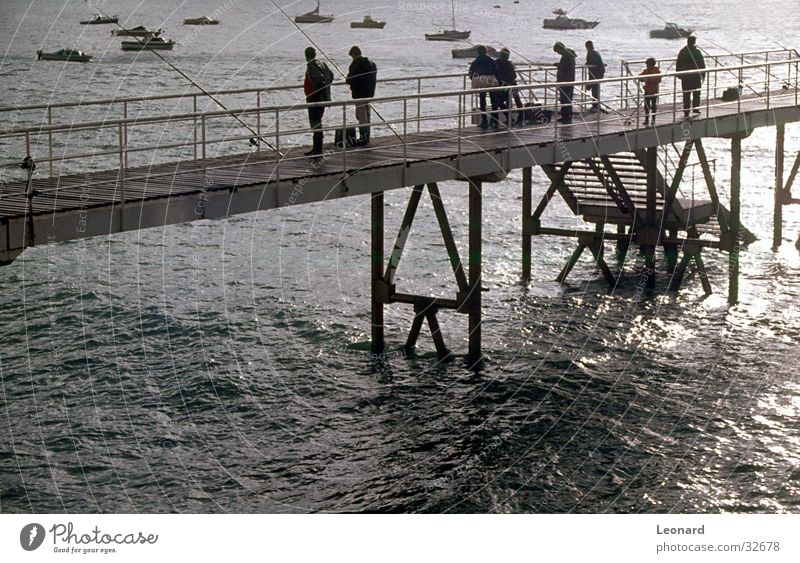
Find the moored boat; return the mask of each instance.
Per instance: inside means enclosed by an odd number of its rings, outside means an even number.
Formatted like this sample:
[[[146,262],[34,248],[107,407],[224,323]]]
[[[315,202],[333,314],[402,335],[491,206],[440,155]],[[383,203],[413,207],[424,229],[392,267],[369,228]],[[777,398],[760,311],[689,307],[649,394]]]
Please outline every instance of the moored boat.
[[[387,23],[384,21],[379,21],[375,20],[369,15],[365,15],[361,22],[355,21],[350,23],[350,28],[362,28],[383,29]]]
[[[543,20],[543,28],[548,29],[558,29],[562,30],[575,29],[592,29],[599,25],[599,21],[591,21],[578,18],[572,18],[568,17],[567,12],[562,9],[558,9],[553,12],[556,16],[555,18],[548,18]]]
[[[677,39],[689,37],[695,30],[682,28],[675,23],[667,22],[663,29],[650,30],[649,35],[652,38]]]
[[[112,30],[112,35],[122,37],[122,36],[135,37],[157,37],[164,31],[161,29],[149,29],[143,26],[138,26],[133,28]]]
[[[477,46],[467,47],[469,48],[457,49],[452,49],[451,53],[453,58],[473,58],[477,57]],[[496,58],[499,54],[498,50],[493,47],[486,45],[487,55]]]
[[[334,15],[323,15],[319,13],[320,9],[320,5],[319,0],[317,0],[316,8],[304,14],[299,15],[294,18],[295,23],[331,23],[334,19]]]
[[[437,33],[429,34],[425,34],[425,39],[429,41],[458,41],[468,39],[471,33],[469,30],[462,31],[456,30],[454,1],[451,0],[451,20],[452,28],[448,30],[444,30]]]
[[[103,16],[99,14],[95,14],[95,15],[92,19],[88,20],[81,21],[80,24],[87,25],[110,24],[114,24],[118,23],[119,18],[117,15],[111,16]]]
[[[188,18],[183,21],[183,25],[217,25],[220,23],[219,20],[213,19],[206,16],[202,16],[197,18]]]
[[[172,50],[175,43],[175,40],[166,40],[161,37],[152,37],[131,41],[122,41],[121,47],[123,51],[163,50]]]
[[[76,62],[88,62],[92,59],[92,55],[89,55],[79,50],[67,49],[62,49],[53,53],[45,53],[39,49],[37,52],[37,60]]]

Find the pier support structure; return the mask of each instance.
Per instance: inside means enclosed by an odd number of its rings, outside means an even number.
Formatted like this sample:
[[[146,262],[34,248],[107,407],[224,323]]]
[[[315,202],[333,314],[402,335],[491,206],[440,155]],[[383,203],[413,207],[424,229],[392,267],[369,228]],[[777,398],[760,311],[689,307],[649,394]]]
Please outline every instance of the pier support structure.
[[[785,145],[785,125],[779,123],[776,127],[775,185],[775,191],[773,225],[773,250],[777,250],[781,244],[783,236],[783,206],[793,204],[800,204],[800,198],[792,198],[792,188],[800,168],[800,150],[796,156],[787,180],[784,185]],[[800,250],[800,233],[796,245]]]
[[[468,273],[464,269],[437,183],[413,186],[396,240],[387,264],[384,259],[384,201],[382,192],[372,194],[371,204],[372,351],[377,354],[383,353],[385,349],[384,307],[388,304],[401,303],[412,305],[414,316],[405,345],[406,352],[412,354],[426,320],[438,355],[441,360],[451,359],[452,354],[446,345],[437,316],[440,309],[448,309],[468,316],[468,362],[471,368],[477,366],[482,359],[481,338],[482,198],[482,181],[469,178],[469,246]],[[404,293],[396,291],[395,278],[413,223],[422,195],[427,188],[457,285],[456,299],[452,299]]]
[[[732,305],[738,303],[739,267],[740,243],[739,238],[741,202],[740,196],[741,186],[741,144],[742,136],[734,136],[731,140],[731,176],[730,199],[730,213],[729,226],[734,238],[732,247],[729,252],[729,281],[728,302]]]

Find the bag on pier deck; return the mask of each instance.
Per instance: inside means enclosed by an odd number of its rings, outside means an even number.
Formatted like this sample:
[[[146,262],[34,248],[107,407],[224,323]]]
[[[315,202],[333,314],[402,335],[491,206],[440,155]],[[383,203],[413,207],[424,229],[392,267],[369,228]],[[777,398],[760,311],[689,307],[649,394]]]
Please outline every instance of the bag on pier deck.
[[[524,117],[526,123],[531,123],[542,124],[549,123],[552,118],[553,111],[543,107],[541,103],[537,102],[525,104]]]

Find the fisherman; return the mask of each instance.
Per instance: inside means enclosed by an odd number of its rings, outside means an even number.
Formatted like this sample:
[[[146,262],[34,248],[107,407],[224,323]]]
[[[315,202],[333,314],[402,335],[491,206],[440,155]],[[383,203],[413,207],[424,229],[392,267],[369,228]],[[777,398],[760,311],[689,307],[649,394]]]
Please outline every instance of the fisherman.
[[[575,69],[576,53],[560,42],[556,42],[552,49],[562,57],[557,64],[557,82],[575,82]],[[561,118],[557,122],[564,124],[568,124],[572,122],[572,118],[573,108],[572,104],[574,89],[573,85],[559,87],[559,97]]]
[[[327,102],[331,101],[330,86],[333,81],[333,74],[325,63],[316,59],[316,52],[313,47],[309,47],[304,50],[307,66],[304,81],[304,90],[307,103]],[[311,150],[304,154],[308,156],[317,156],[322,154],[323,139],[322,122],[325,106],[321,107],[308,107],[308,113],[310,126],[313,131],[313,145]]]
[[[499,54],[499,58],[496,61],[498,70],[497,77],[500,86],[517,86],[517,76],[514,64],[509,60],[510,52],[508,48],[502,48]],[[511,100],[509,95],[509,91],[498,92],[498,108],[507,110],[507,126],[511,128],[512,124]],[[519,93],[516,88],[510,88],[511,93],[518,109],[523,108]],[[524,112],[519,112],[517,120],[512,126],[520,126],[524,125]]]
[[[482,45],[477,45],[477,56],[470,65],[468,75],[471,80],[471,85],[473,89],[479,89],[490,88],[498,86],[497,73],[498,71],[496,61],[487,55],[487,51],[486,47]],[[479,99],[480,109],[482,113],[480,126],[483,130],[489,127],[487,120],[486,109],[486,92],[479,92]],[[490,92],[490,101],[492,108],[491,123],[491,127],[496,128],[499,124],[496,112],[498,108],[498,98],[496,92]]]
[[[646,127],[650,123],[655,126],[658,99],[659,93],[659,85],[661,81],[661,72],[658,66],[655,58],[651,57],[646,60],[646,67],[639,75],[644,83],[644,103],[645,115],[644,124]]]
[[[698,72],[680,76],[683,94],[683,99],[684,119],[690,118],[690,107],[694,114],[700,114],[700,105],[701,89],[704,78],[704,72]],[[700,50],[696,46],[696,37],[690,35],[687,39],[687,45],[681,49],[677,57],[676,68],[676,72],[705,69],[704,59]]]
[[[604,78],[606,66],[599,52],[595,49],[592,41],[586,41],[585,46],[587,50],[586,61],[586,65],[588,69],[588,78],[591,80],[599,80]],[[594,112],[600,111],[607,114],[606,110],[602,109],[599,104],[600,96],[600,84],[597,82],[586,84],[586,88],[590,93],[593,98],[593,103],[589,111]]]
[[[374,97],[375,93],[377,76],[377,66],[371,60],[364,56],[358,46],[353,46],[349,51],[352,61],[349,67],[346,83],[350,86],[353,99],[358,100]],[[356,118],[359,124],[360,138],[355,142],[355,146],[363,146],[368,144],[370,139],[370,106],[368,101],[356,101],[355,106]]]

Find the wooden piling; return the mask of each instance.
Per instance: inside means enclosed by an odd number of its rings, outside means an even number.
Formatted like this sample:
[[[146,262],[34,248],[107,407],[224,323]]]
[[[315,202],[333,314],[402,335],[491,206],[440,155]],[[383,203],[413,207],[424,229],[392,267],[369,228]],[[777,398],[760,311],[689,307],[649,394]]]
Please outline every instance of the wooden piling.
[[[372,352],[376,354],[383,353],[385,344],[384,335],[384,304],[379,295],[379,285],[383,283],[384,271],[384,192],[374,192],[371,197],[371,267],[372,287],[371,328],[372,338]]]
[[[479,180],[469,179],[469,233],[468,237],[469,253],[469,327],[468,362],[472,367],[480,362],[482,357],[481,344],[481,309],[482,297],[481,293],[482,243],[482,182]]]
[[[531,271],[532,234],[530,228],[532,209],[532,167],[526,167],[521,171],[523,172],[522,185],[522,280],[525,284],[530,281]]]
[[[782,240],[782,217],[783,195],[784,184],[783,180],[784,164],[784,155],[785,125],[779,123],[776,127],[775,189],[774,200],[773,235],[773,249],[778,249]]]
[[[739,240],[740,228],[740,212],[741,208],[740,193],[741,167],[741,138],[737,136],[731,139],[731,184],[729,225],[734,238],[734,242],[729,254],[729,283],[728,302],[732,305],[738,303],[739,260],[740,244]]]

